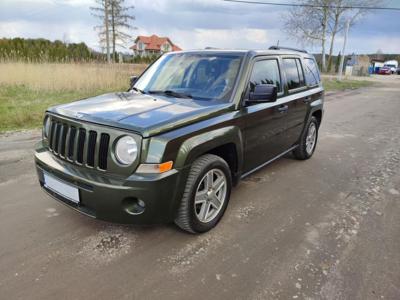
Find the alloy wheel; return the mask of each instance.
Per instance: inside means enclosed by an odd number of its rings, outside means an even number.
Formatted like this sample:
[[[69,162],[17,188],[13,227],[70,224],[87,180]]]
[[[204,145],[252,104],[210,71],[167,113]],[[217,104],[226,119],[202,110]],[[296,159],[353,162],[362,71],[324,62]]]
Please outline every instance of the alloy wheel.
[[[203,177],[200,181],[197,187],[195,197],[194,204],[194,208],[196,216],[200,222],[207,223],[215,219],[218,214],[222,208],[224,204],[226,196],[227,190],[227,180],[225,174],[220,170],[215,168],[208,171]]]
[[[314,149],[316,142],[317,132],[317,128],[315,123],[313,122],[311,122],[308,128],[306,139],[306,151],[308,155],[311,155]]]

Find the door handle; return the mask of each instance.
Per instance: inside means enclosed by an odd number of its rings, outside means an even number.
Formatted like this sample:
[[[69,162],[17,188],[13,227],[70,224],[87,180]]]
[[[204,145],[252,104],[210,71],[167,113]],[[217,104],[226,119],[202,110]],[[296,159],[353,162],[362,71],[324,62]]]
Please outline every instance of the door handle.
[[[312,97],[310,96],[308,96],[304,98],[303,101],[304,102],[306,103],[311,101],[312,99]]]
[[[289,105],[283,105],[285,106],[281,106],[277,108],[277,111],[281,113],[283,113],[287,112],[289,107],[287,106]]]

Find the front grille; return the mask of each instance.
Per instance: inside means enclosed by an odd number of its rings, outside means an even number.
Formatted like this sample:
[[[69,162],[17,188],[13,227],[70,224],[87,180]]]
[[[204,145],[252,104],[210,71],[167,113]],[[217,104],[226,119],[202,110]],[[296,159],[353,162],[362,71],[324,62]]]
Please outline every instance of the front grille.
[[[66,122],[52,119],[50,129],[48,145],[53,154],[61,158],[66,159],[72,162],[90,167],[97,168],[103,170],[107,170],[107,164],[109,148],[110,135],[107,133],[99,133],[93,130],[87,130],[83,128],[77,128]]]

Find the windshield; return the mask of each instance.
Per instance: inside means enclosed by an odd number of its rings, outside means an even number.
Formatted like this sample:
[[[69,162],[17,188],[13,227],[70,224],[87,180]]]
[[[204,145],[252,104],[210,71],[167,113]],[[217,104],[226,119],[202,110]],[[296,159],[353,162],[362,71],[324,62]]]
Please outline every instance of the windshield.
[[[230,99],[238,73],[242,57],[242,54],[218,54],[174,53],[165,55],[159,59],[142,75],[134,86],[138,90],[148,93],[162,93],[166,95],[187,97],[199,100],[222,100],[226,101]]]

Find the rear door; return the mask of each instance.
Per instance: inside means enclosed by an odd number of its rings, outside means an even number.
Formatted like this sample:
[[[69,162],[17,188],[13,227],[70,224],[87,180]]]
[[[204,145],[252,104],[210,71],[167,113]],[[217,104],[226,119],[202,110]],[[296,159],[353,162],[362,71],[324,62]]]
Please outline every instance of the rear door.
[[[283,70],[286,78],[286,94],[285,101],[288,106],[286,139],[286,147],[288,148],[297,143],[303,129],[308,108],[308,104],[311,100],[310,94],[307,90],[303,68],[300,56],[284,56],[282,59]]]

